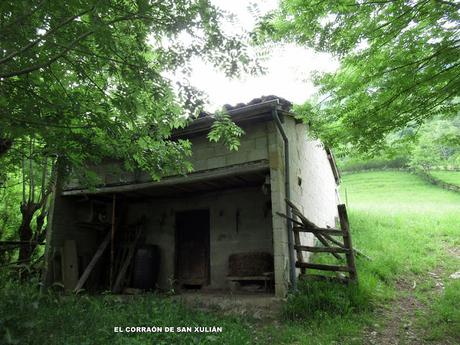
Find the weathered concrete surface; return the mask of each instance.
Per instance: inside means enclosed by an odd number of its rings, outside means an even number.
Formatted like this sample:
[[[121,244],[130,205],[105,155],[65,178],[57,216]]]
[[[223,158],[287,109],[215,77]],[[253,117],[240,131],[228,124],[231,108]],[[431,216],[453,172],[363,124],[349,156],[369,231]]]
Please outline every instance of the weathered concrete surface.
[[[221,142],[216,143],[209,141],[206,136],[191,138],[192,148],[192,156],[190,160],[196,173],[201,171],[266,159],[268,159],[267,140],[267,123],[257,123],[249,127],[242,127],[245,131],[245,135],[241,137],[239,150],[235,151],[231,151]],[[139,172],[131,172],[123,171],[118,163],[114,162],[105,162],[96,167],[92,168],[100,178],[100,182],[104,185],[110,185],[129,184],[147,182],[151,181],[150,177],[147,173]],[[77,179],[73,179],[64,186],[64,190],[84,188]]]
[[[283,126],[289,141],[290,187],[290,198],[300,209],[306,217],[318,226],[335,226],[337,214],[338,195],[336,183],[324,148],[320,142],[308,136],[306,124],[298,123],[292,118],[285,116]],[[273,123],[269,135],[269,151],[273,220],[273,230],[275,261],[275,288],[277,296],[284,296],[287,290],[289,279],[289,252],[286,220],[278,216],[275,212],[286,213],[285,196],[285,190],[284,143]],[[314,245],[314,238],[313,234],[301,233],[301,241],[303,245]],[[308,260],[308,254],[304,252],[304,258]]]
[[[271,294],[255,293],[246,293],[230,294],[227,292],[218,291],[216,292],[189,292],[174,296],[172,298],[192,307],[207,311],[216,311],[223,314],[228,315],[248,316],[258,319],[279,319],[284,301],[282,298],[275,297]]]
[[[291,200],[303,213],[310,221],[320,227],[335,227],[338,216],[337,204],[339,203],[337,187],[333,173],[328,160],[327,155],[321,142],[310,137],[307,131],[307,126],[302,123],[296,123],[292,118],[286,118],[286,131],[290,141]],[[303,245],[314,245],[315,239],[313,234],[309,233],[301,233],[300,238]],[[304,252],[304,257],[306,261],[310,253]]]
[[[264,252],[273,253],[271,214],[269,206],[269,195],[265,195],[260,187],[254,187],[206,194],[177,199],[171,198],[149,203],[137,204],[132,205],[129,210],[130,217],[134,220],[143,215],[147,216],[148,222],[146,227],[147,231],[146,243],[158,245],[161,250],[161,257],[162,263],[159,278],[159,286],[164,289],[169,289],[174,278],[175,224],[175,212],[199,209],[208,209],[210,213],[210,288],[229,288],[226,278],[228,274],[228,259],[231,254],[249,252]],[[237,211],[239,215],[237,224]]]
[[[211,261],[211,288],[227,288],[228,258],[229,254],[252,251],[265,251],[274,254],[275,290],[277,296],[285,296],[289,285],[289,254],[286,221],[275,213],[285,213],[284,143],[273,121],[255,123],[244,129],[246,134],[241,140],[241,145],[239,151],[229,151],[220,143],[211,143],[204,137],[192,138],[193,148],[192,163],[196,171],[207,171],[266,159],[269,163],[269,188],[255,187],[236,189],[177,198],[170,197],[131,204],[128,208],[128,213],[131,220],[137,220],[143,213],[148,217],[147,232],[147,243],[160,245],[162,255],[162,263],[159,280],[160,286],[166,289],[170,288],[174,275],[175,223],[175,212],[197,209],[210,209]],[[291,116],[284,116],[283,126],[289,139],[290,151],[290,162],[291,200],[298,205],[307,218],[319,226],[334,226],[337,213],[337,193],[335,181],[325,152],[321,144],[307,136],[307,127],[303,124],[297,123]],[[84,203],[78,203],[76,198],[57,196],[53,212],[52,233],[49,243],[53,246],[61,247],[64,240],[76,239],[78,252],[83,258],[84,266],[96,250],[100,240],[94,230],[77,227],[78,213],[84,214]],[[135,183],[150,180],[146,174],[130,174],[122,172],[112,173],[108,167],[101,165],[99,168],[105,184]],[[308,245],[313,243],[313,237],[303,233],[301,243]],[[240,223],[236,232],[236,214],[238,210]],[[108,215],[112,214],[108,204]],[[79,187],[75,183],[69,187]]]

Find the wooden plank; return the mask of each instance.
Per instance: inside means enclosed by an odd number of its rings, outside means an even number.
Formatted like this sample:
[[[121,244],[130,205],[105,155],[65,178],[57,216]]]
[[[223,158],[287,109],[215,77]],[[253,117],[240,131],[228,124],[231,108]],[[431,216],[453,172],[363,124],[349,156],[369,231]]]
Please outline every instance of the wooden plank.
[[[143,225],[142,222],[139,226],[138,233],[137,231],[136,237],[129,247],[127,255],[119,271],[116,279],[114,284],[112,288],[112,292],[116,293],[120,292],[122,287],[123,281],[126,275],[126,273],[134,255],[137,244],[138,241],[143,231]]]
[[[313,223],[308,220],[302,213],[290,200],[286,199],[285,198],[286,203],[291,207],[293,213],[299,217],[306,227],[312,228],[316,228],[317,226]]]
[[[165,187],[171,186],[175,187],[178,185],[184,186],[185,184],[201,182],[211,179],[218,178],[226,178],[238,175],[249,173],[265,172],[269,167],[268,160],[265,159],[236,165],[228,167],[218,168],[187,174],[186,176],[176,176],[166,177],[159,181],[126,184],[122,185],[106,187],[99,187],[91,189],[83,189],[65,190],[60,194],[64,196],[94,194],[100,194],[126,192],[140,190],[148,188]]]
[[[313,269],[329,271],[349,272],[351,272],[350,271],[349,267],[345,266],[332,265],[324,264],[304,263],[302,263],[296,262],[296,267],[300,268],[303,267]]]
[[[299,250],[298,247],[301,246],[301,242],[300,235],[298,231],[294,231],[294,247],[296,250],[297,261],[303,263],[304,261],[303,254],[302,250]],[[305,274],[306,273],[306,269],[305,268],[301,268],[301,274]]]
[[[327,234],[323,234],[324,238],[330,241],[334,244],[342,248],[345,248],[344,244],[338,241]]]
[[[233,276],[228,276],[226,279],[230,281],[269,281],[273,280],[273,277],[267,276],[247,276],[243,277]]]
[[[290,217],[286,216],[286,215],[279,212],[276,212],[278,215],[284,218],[288,219],[294,223],[295,224],[302,227],[304,226],[304,224]]]
[[[65,240],[64,243],[62,259],[62,273],[64,288],[67,290],[72,290],[76,285],[78,281],[78,260],[76,242],[73,240]]]
[[[112,197],[112,212],[111,233],[111,242],[110,263],[110,267],[109,282],[111,288],[113,285],[113,276],[114,266],[115,246],[115,241],[114,243],[115,237],[115,227],[116,207],[116,194],[114,193]]]
[[[349,234],[349,223],[346,208],[347,207],[343,204],[338,205],[338,210],[341,227],[344,232],[348,234],[348,236],[344,236],[344,244],[346,248],[351,250],[346,254],[347,264],[350,269],[349,274],[351,280],[357,280],[357,275],[355,262],[354,253],[352,250],[352,242],[351,237]]]
[[[323,252],[328,253],[348,253],[349,249],[337,247],[317,247],[298,245],[294,245],[295,249],[302,251],[305,251],[319,253]]]
[[[43,245],[47,244],[45,242],[29,241],[0,241],[0,245],[15,245],[28,244],[39,245]]]
[[[301,227],[295,226],[297,227],[293,227],[293,230],[297,232],[308,232],[313,233],[326,234],[330,236],[339,236],[343,237],[347,235],[341,230],[336,229],[312,228]]]
[[[299,279],[303,280],[320,281],[327,281],[343,283],[345,284],[348,283],[348,279],[344,276],[345,277],[332,276],[328,276],[316,274],[306,274],[304,275],[299,275]]]
[[[110,241],[111,235],[110,231],[109,231],[97,250],[95,254],[88,265],[83,273],[74,289],[74,292],[76,292],[82,288],[86,282],[89,276],[92,271],[105,250],[108,245],[109,241]]]
[[[327,157],[329,161],[336,183],[336,184],[340,184],[340,172],[338,168],[336,163],[335,158],[332,152],[329,148],[326,148],[325,150],[327,154]]]
[[[318,240],[326,247],[330,247],[330,245],[325,239],[322,234],[321,234],[317,232],[313,233]],[[306,224],[311,228],[317,228],[317,226],[313,223],[309,221],[302,215],[298,217]],[[291,202],[287,199],[285,199],[286,203],[297,213],[300,213],[300,210]],[[338,259],[343,259],[336,253],[332,253],[333,256]],[[285,216],[283,216],[287,218],[289,217]]]
[[[353,248],[353,251],[355,255],[360,256],[370,261],[373,259],[362,252],[358,249],[357,248]],[[327,235],[323,235],[326,239],[337,245],[342,248],[345,248],[345,245],[342,243]]]
[[[324,236],[317,233],[314,233],[314,234],[319,241],[326,247],[330,247],[330,244],[325,240]],[[342,259],[340,255],[336,253],[331,253],[334,257],[340,260]]]

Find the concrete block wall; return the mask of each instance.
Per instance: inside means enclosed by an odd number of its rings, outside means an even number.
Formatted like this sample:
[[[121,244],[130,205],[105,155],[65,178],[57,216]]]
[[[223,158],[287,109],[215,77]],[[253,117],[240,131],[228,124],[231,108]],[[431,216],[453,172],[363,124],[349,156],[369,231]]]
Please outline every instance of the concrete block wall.
[[[256,123],[241,128],[246,132],[240,139],[240,148],[236,151],[231,151],[221,142],[210,142],[207,138],[207,133],[202,134],[201,136],[190,139],[192,146],[192,155],[190,159],[195,172],[211,169],[219,168],[259,160],[268,159],[268,150],[267,123]],[[152,181],[148,173],[141,172],[128,172],[123,170],[119,163],[113,162],[104,162],[93,169],[99,177],[102,184],[110,185],[119,184],[127,184]],[[66,184],[65,189],[77,189],[82,187],[78,180],[73,179]]]
[[[159,278],[159,286],[164,289],[169,289],[174,278],[175,238],[175,216],[176,212],[200,209],[210,209],[210,288],[225,289],[229,287],[226,278],[228,274],[228,258],[232,253],[255,252],[267,252],[273,254],[272,219],[269,205],[270,195],[266,195],[259,186],[228,191],[217,192],[177,199],[162,199],[161,201],[131,205],[128,213],[133,221],[143,215],[147,216],[147,231],[146,243],[160,246],[162,260]],[[239,212],[239,225],[236,225],[236,211]]]
[[[273,235],[274,243],[273,242],[274,250],[275,292],[277,296],[284,297],[288,291],[289,283],[289,261],[288,238],[286,220],[278,215],[277,212],[286,214],[285,193],[285,186],[284,143],[282,138],[274,124],[274,123],[267,124],[268,144],[269,155],[270,177],[272,212]]]
[[[208,140],[206,136],[191,139],[193,153],[190,161],[194,167],[194,171],[199,171],[224,167],[227,166],[265,159],[268,159],[268,144],[266,123],[259,123],[246,127],[241,128],[246,132],[240,139],[240,146],[238,151],[231,151],[221,142],[215,143]]]

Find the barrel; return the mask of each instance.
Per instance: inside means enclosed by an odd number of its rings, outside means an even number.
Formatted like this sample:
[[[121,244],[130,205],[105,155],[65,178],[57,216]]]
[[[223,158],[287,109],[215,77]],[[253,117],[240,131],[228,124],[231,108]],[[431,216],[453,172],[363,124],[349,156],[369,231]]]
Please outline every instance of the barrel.
[[[157,281],[159,272],[160,264],[160,251],[158,246],[154,245],[143,245],[138,248],[135,255],[134,259],[133,278],[133,287],[139,289],[150,290],[155,288]]]

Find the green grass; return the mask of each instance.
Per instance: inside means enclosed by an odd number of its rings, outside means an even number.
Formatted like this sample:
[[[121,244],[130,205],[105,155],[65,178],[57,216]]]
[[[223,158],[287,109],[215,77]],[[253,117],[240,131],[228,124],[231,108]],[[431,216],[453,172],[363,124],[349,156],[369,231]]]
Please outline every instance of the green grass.
[[[115,296],[61,296],[53,294],[39,295],[36,288],[26,286],[18,288],[14,283],[0,282],[0,343],[33,344],[227,344],[300,344],[311,345],[346,344],[365,344],[369,342],[363,338],[363,329],[378,324],[384,326],[386,321],[381,312],[382,307],[389,306],[406,292],[400,292],[400,282],[417,283],[413,292],[418,300],[424,303],[426,310],[417,313],[416,326],[423,330],[427,340],[460,339],[460,283],[446,277],[459,269],[460,261],[448,251],[460,247],[460,194],[444,190],[427,183],[417,176],[401,172],[367,172],[347,175],[343,177],[342,196],[344,201],[346,192],[354,245],[370,257],[372,261],[357,257],[359,285],[348,287],[328,283],[308,282],[299,284],[299,291],[290,295],[278,322],[270,323],[239,317],[224,316],[217,311],[207,313],[191,310],[168,298],[151,295],[125,300]],[[223,326],[223,334],[115,334],[112,327],[125,325],[172,326],[202,325]],[[435,271],[441,275],[446,289],[442,292],[436,291],[433,278],[427,273]],[[315,260],[322,261],[331,260],[318,255]]]
[[[429,173],[435,178],[449,184],[460,186],[460,171],[430,171]]]
[[[254,332],[250,322],[239,318],[212,314],[192,310],[170,299],[154,295],[138,296],[134,298],[123,298],[111,295],[91,296],[62,296],[55,294],[40,294],[36,288],[26,285],[18,289],[17,283],[5,282],[1,284],[0,297],[0,344],[62,344],[71,345],[110,344],[114,345],[175,344],[251,344]],[[158,327],[207,326],[223,326],[223,333],[128,333],[114,333],[114,326],[154,326]]]
[[[414,292],[420,300],[433,305],[424,316],[420,316],[418,321],[422,324],[429,324],[428,335],[437,340],[447,336],[460,339],[460,290],[457,282],[446,277],[460,267],[459,258],[452,255],[449,249],[460,247],[460,194],[442,189],[427,183],[415,175],[401,172],[369,172],[344,176],[342,194],[347,191],[354,245],[373,258],[372,262],[357,261],[361,279],[377,279],[384,284],[386,292],[398,294],[398,289],[394,286],[397,281],[405,280],[410,282],[417,281],[418,287]],[[444,272],[442,279],[446,287],[444,294],[434,293],[434,283],[429,272]]]

